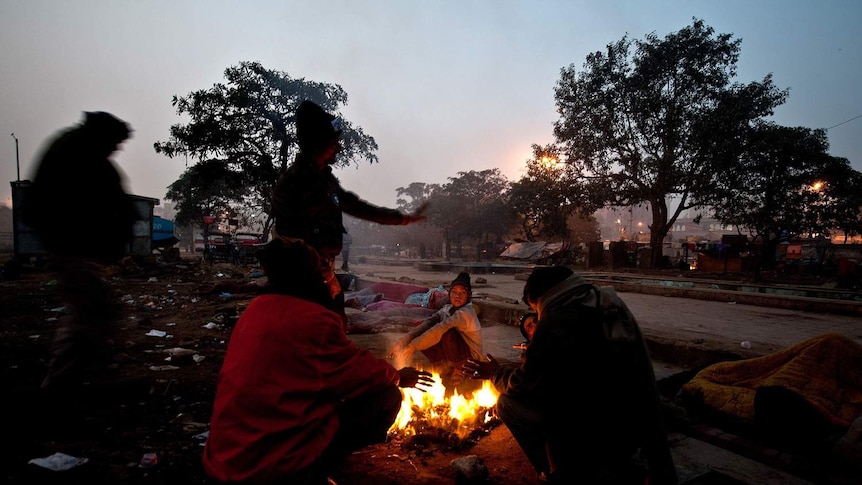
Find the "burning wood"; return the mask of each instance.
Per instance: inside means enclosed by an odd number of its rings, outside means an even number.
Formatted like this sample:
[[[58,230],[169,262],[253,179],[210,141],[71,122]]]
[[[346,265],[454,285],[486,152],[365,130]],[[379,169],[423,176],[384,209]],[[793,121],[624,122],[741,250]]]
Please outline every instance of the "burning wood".
[[[402,389],[404,395],[401,408],[395,422],[389,431],[390,436],[406,439],[415,444],[428,441],[442,441],[447,443],[449,447],[459,447],[462,442],[482,435],[499,422],[493,415],[492,410],[496,403],[498,394],[489,381],[481,381],[481,388],[461,395],[456,388],[448,394],[438,373],[432,372],[435,384],[425,392],[411,388]]]

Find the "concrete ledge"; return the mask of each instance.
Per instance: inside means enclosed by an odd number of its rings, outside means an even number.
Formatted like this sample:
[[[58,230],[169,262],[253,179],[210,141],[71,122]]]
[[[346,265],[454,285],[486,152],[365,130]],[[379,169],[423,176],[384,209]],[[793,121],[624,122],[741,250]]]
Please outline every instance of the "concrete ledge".
[[[621,281],[611,281],[604,279],[591,279],[590,282],[599,286],[612,286],[617,292],[631,292],[652,295],[696,299],[723,302],[733,302],[744,304],[800,311],[826,313],[853,316],[862,316],[862,302],[854,301],[846,301],[796,296],[790,296],[718,289],[669,287]]]

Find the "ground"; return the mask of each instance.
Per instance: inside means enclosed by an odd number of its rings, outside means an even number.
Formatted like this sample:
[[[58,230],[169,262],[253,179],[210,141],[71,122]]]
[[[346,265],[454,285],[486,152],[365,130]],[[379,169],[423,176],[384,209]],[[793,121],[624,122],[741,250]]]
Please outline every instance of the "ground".
[[[131,264],[116,272],[111,281],[124,303],[125,314],[114,337],[115,356],[109,376],[99,383],[93,383],[72,402],[57,403],[40,395],[37,389],[46,369],[50,342],[62,304],[51,272],[25,269],[17,279],[0,281],[0,381],[3,385],[0,468],[4,484],[46,483],[203,484],[207,482],[199,463],[215,390],[215,383],[233,323],[257,291],[257,269],[224,264],[210,265],[190,260],[172,264],[140,265]],[[361,484],[406,483],[420,484],[455,483],[457,472],[449,465],[452,460],[474,454],[482,456],[494,484],[536,484],[535,475],[506,428],[492,425],[471,440],[456,443],[447,439],[426,440],[421,448],[397,437],[353,455],[345,469],[334,474],[338,483]],[[88,463],[66,471],[50,471],[27,462],[49,456],[57,452],[88,459]],[[157,465],[141,467],[145,454],[155,453]],[[170,349],[187,349],[190,354],[168,358]],[[148,335],[153,329],[167,332],[165,337]]]
[[[61,402],[41,395],[37,389],[46,369],[50,342],[62,305],[53,276],[49,271],[28,268],[16,278],[0,280],[0,385],[3,391],[0,401],[0,481],[12,485],[36,483],[186,485],[207,484],[200,462],[217,376],[235,320],[259,290],[260,272],[256,267],[201,263],[195,258],[173,263],[130,263],[117,270],[111,281],[126,310],[114,337],[115,354],[109,377],[90,385],[74,399]],[[470,440],[457,441],[444,434],[427,434],[419,440],[395,437],[383,444],[372,446],[352,455],[345,468],[332,474],[338,483],[355,485],[464,483],[450,462],[476,454],[489,471],[486,483],[502,485],[538,484],[535,474],[506,427],[493,422],[485,428],[476,430]],[[89,460],[84,464],[60,473],[27,463],[59,452]],[[700,483],[733,483],[714,479],[710,482],[687,481],[689,485]],[[145,467],[150,458],[153,453],[158,463]],[[166,332],[164,336],[153,335],[153,330]]]

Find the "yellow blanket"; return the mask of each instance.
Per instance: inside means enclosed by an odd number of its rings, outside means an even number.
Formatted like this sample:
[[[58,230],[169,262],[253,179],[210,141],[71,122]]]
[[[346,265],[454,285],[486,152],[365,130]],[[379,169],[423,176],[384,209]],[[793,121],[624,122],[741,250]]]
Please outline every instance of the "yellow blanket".
[[[755,422],[755,395],[761,387],[781,387],[796,394],[834,425],[849,426],[854,419],[862,415],[862,345],[847,337],[832,332],[812,338],[780,351],[760,357],[738,361],[716,363],[703,369],[691,380],[682,387],[682,392],[701,401],[707,406],[747,422]]]

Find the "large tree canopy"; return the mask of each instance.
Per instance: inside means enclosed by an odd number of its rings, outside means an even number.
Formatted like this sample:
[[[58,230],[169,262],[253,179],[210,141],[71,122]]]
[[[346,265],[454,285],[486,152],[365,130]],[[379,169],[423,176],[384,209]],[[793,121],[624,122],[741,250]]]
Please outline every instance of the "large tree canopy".
[[[712,209],[714,216],[723,223],[744,228],[762,244],[764,263],[767,268],[773,266],[776,244],[804,234],[827,234],[831,228],[841,224],[841,217],[853,212],[846,204],[847,189],[853,187],[859,178],[846,159],[831,156],[827,153],[828,143],[825,130],[814,130],[802,127],[786,127],[763,122],[751,131],[739,146],[742,152],[723,173],[712,181],[711,195],[704,199]]]
[[[560,118],[555,124],[554,133],[566,162],[573,165],[586,180],[597,205],[623,206],[647,203],[651,210],[651,263],[656,264],[661,256],[663,240],[682,211],[702,204],[694,194],[712,180],[711,174],[722,169],[716,158],[716,151],[704,149],[720,124],[728,137],[766,115],[785,100],[787,93],[774,87],[770,76],[747,85],[730,84],[735,75],[741,40],[733,40],[730,34],[715,35],[712,28],[695,19],[691,25],[662,39],[651,33],[642,41],[631,41],[626,37],[607,46],[607,52],[590,53],[580,73],[572,66],[563,69],[554,92]],[[672,214],[667,203],[672,196],[679,202]]]
[[[225,212],[240,213],[269,214],[272,191],[279,175],[292,160],[297,150],[295,130],[295,110],[303,100],[309,99],[339,117],[339,107],[347,103],[347,93],[338,85],[309,81],[303,78],[291,78],[287,73],[266,69],[258,62],[242,62],[225,70],[226,83],[216,83],[212,88],[199,90],[182,97],[174,96],[172,102],[178,115],[187,117],[189,122],[171,126],[169,140],[154,143],[155,151],[171,158],[180,157],[188,164],[192,164],[180,178],[169,187],[166,197],[177,203],[176,223],[199,223],[202,215]],[[344,148],[338,159],[339,165],[358,164],[363,159],[371,163],[376,161],[376,141],[343,118],[342,144]],[[197,163],[204,163],[210,167],[195,169]],[[270,221],[268,216],[264,227],[268,229]]]

